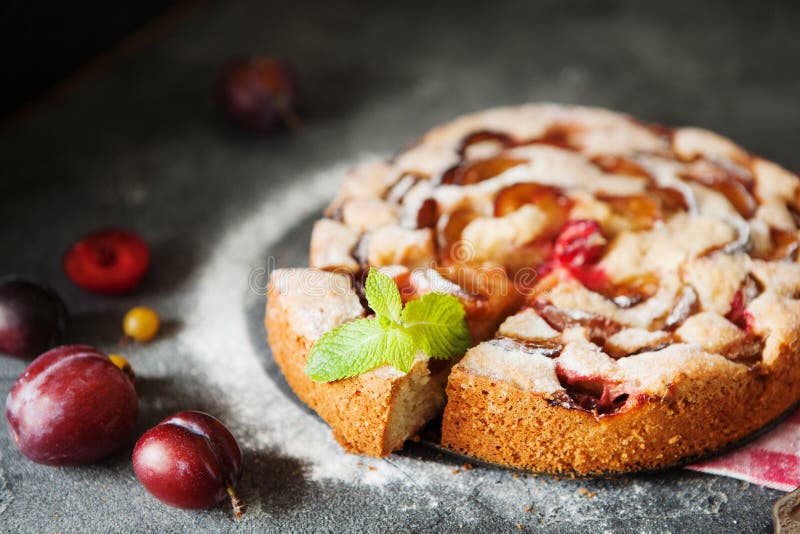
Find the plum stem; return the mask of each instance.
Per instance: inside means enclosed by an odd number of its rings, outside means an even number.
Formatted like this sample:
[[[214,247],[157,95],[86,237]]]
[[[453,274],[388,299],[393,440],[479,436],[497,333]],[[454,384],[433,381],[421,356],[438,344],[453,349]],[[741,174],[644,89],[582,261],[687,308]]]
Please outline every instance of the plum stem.
[[[236,494],[232,486],[228,485],[226,488],[228,494],[229,494],[235,517],[239,519],[242,517],[245,509],[245,505],[239,498]]]

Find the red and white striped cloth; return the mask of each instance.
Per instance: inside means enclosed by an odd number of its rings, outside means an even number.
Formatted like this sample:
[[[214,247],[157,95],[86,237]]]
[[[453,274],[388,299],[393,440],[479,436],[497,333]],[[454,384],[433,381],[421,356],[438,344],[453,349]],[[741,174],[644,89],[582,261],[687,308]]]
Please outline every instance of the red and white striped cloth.
[[[686,467],[691,470],[732,477],[783,491],[792,491],[800,486],[800,409],[798,409],[774,429],[751,443],[724,455]]]

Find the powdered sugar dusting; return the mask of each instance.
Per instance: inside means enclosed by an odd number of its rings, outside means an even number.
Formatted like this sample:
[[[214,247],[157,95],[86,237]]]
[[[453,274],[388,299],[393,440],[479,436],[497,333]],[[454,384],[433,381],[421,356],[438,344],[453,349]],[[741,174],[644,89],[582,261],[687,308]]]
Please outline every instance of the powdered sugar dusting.
[[[291,228],[316,211],[334,195],[346,170],[354,162],[346,162],[272,192],[254,213],[231,227],[216,246],[207,265],[203,267],[195,281],[193,292],[197,296],[181,336],[191,348],[191,356],[208,384],[226,393],[226,398],[220,400],[227,424],[238,430],[237,436],[244,447],[257,450],[275,450],[308,464],[310,477],[315,480],[333,479],[345,482],[379,486],[392,482],[408,482],[412,480],[398,464],[398,460],[387,461],[346,454],[331,436],[330,428],[322,421],[309,415],[286,397],[276,386],[263,367],[248,334],[246,313],[242,297],[249,289],[248,282],[258,251],[269,251]],[[413,484],[424,483],[424,478],[414,474]]]

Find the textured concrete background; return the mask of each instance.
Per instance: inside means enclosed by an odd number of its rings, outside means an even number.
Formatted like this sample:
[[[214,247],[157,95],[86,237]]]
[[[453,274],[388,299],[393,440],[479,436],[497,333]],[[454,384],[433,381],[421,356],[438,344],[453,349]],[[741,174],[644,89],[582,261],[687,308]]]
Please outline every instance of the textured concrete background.
[[[5,432],[0,432],[0,531],[23,532],[396,530],[551,531],[685,532],[689,531],[770,532],[769,507],[781,494],[739,481],[678,471],[606,480],[557,480],[484,467],[453,474],[460,464],[418,444],[384,461],[367,462],[360,480],[357,460],[338,452],[321,422],[299,406],[276,374],[260,328],[263,300],[248,288],[247,273],[273,255],[280,266],[303,263],[310,222],[337,184],[317,172],[368,153],[390,153],[435,124],[462,113],[491,106],[544,100],[607,106],[667,124],[698,124],[731,136],[750,149],[797,171],[800,116],[800,10],[795,3],[657,2],[643,10],[640,2],[489,2],[443,6],[421,1],[380,8],[366,2],[253,2],[199,3],[172,18],[161,32],[76,81],[32,111],[0,126],[0,273],[28,273],[50,282],[63,295],[73,315],[73,339],[115,350],[121,316],[129,306],[142,302],[156,307],[172,324],[155,344],[124,349],[139,374],[139,433],[177,409],[202,408],[224,419],[243,443],[246,458],[241,493],[251,506],[244,521],[236,523],[224,507],[195,513],[171,509],[151,499],[132,475],[130,447],[95,467],[54,469],[24,461]],[[306,122],[301,132],[256,138],[229,128],[214,109],[212,85],[221,65],[231,56],[258,52],[281,55],[297,66],[305,86]],[[61,272],[60,257],[67,246],[86,231],[108,225],[128,226],[141,232],[154,247],[153,267],[139,292],[120,298],[91,297],[70,285]],[[26,364],[0,356],[0,394],[3,398]],[[330,461],[347,469],[331,471]]]

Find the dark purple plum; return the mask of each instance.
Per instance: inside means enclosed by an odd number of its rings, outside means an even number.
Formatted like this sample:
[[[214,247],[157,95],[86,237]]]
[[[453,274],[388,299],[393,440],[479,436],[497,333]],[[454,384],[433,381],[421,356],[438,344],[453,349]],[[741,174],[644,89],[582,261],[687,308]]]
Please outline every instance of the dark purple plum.
[[[233,60],[220,76],[218,91],[220,103],[228,115],[235,121],[256,131],[270,131],[283,124],[293,127],[299,125],[297,110],[299,103],[298,85],[294,74],[287,64],[275,58],[263,57]]]
[[[52,290],[28,278],[12,276],[0,278],[0,352],[16,357],[29,359],[62,342],[67,331],[68,315],[62,299]]]
[[[187,509],[208,508],[230,497],[237,518],[242,515],[242,506],[234,491],[241,477],[242,469],[242,455],[236,440],[224,425],[214,417],[199,411],[184,411],[167,418],[144,434],[136,444],[133,454],[133,464],[136,475],[145,488],[159,500],[171,506]]]
[[[72,465],[89,463],[100,459],[119,449],[125,444],[134,428],[138,404],[136,392],[131,379],[104,354],[89,346],[68,345],[54,348],[35,359],[13,385],[6,400],[6,416],[10,432],[16,445],[23,454],[34,462],[51,465]]]

